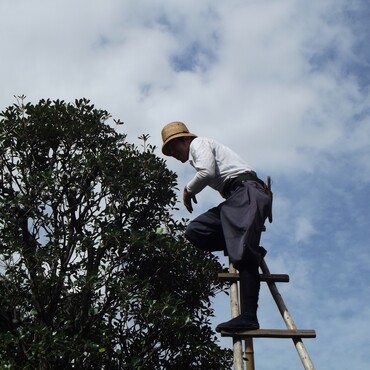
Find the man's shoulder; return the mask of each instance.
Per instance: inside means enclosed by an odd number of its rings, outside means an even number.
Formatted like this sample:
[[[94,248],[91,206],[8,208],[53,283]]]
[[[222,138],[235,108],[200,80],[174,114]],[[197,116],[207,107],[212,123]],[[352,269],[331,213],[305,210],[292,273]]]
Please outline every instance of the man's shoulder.
[[[192,140],[192,143],[194,143],[194,145],[200,145],[208,143],[209,144],[216,144],[216,141],[213,139],[209,137],[199,136],[201,137],[197,137]]]
[[[201,152],[209,150],[213,150],[217,144],[212,138],[206,137],[197,137],[192,140],[192,141],[190,145],[190,151],[194,153],[195,152]]]

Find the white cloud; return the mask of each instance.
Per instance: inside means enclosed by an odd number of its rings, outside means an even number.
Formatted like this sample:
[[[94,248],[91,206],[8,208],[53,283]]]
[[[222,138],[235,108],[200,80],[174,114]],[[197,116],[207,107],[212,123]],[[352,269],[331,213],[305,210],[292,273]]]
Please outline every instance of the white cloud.
[[[310,238],[315,232],[314,226],[312,224],[307,218],[303,217],[299,217],[296,221],[295,240],[297,242],[303,242],[307,243],[308,242]]]

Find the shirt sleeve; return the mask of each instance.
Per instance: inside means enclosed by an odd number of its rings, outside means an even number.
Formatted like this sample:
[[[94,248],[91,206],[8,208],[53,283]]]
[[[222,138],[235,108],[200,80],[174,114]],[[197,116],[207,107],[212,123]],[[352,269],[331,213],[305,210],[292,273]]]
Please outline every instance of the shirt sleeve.
[[[193,194],[196,194],[203,190],[215,177],[215,154],[213,149],[209,141],[198,138],[193,140],[190,147],[189,156],[191,159],[190,164],[197,170],[196,174],[189,182],[186,186],[188,191]]]

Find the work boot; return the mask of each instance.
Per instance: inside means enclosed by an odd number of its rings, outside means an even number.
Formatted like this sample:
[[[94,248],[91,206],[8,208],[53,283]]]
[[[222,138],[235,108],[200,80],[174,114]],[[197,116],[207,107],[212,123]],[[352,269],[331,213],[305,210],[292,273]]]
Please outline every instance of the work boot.
[[[259,324],[257,318],[257,316],[249,313],[244,313],[228,321],[220,324],[216,327],[216,331],[221,332],[219,331],[226,330],[254,330],[259,329]]]

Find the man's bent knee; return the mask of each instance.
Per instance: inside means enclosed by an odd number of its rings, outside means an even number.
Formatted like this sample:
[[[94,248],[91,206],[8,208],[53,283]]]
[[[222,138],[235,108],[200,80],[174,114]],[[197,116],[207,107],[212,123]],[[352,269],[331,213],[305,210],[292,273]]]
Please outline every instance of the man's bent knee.
[[[197,244],[200,242],[198,241],[197,243],[197,234],[194,229],[192,222],[190,222],[186,228],[185,233],[185,238],[192,244],[198,247]]]

